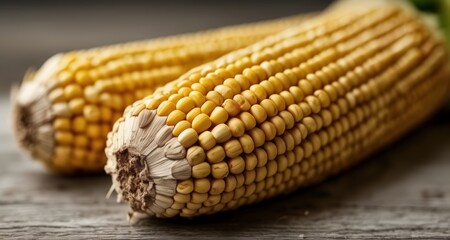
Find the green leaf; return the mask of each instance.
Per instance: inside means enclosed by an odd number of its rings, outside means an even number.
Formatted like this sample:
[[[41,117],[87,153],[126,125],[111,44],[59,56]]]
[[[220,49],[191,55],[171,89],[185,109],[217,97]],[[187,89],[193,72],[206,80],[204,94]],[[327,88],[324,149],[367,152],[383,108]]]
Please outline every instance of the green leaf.
[[[437,12],[439,5],[439,1],[441,0],[410,0],[418,9],[422,11],[433,12]]]
[[[438,18],[439,22],[439,26],[443,33],[446,38],[447,45],[450,46],[450,0],[409,0],[416,8],[423,12],[427,13],[436,14]]]
[[[438,6],[440,22],[447,40],[447,42],[449,45],[450,47],[450,0],[440,0],[439,2],[439,6]]]

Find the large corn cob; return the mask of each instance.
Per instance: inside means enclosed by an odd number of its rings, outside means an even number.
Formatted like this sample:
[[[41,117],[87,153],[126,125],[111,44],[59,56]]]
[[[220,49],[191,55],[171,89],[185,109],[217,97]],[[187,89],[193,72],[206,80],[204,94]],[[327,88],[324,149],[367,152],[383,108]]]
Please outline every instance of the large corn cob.
[[[449,85],[448,57],[446,50],[434,31],[420,21],[420,17],[411,10],[389,4],[353,5],[349,7],[341,7],[248,47],[228,54],[215,61],[192,70],[153,95],[135,103],[126,110],[124,117],[117,121],[108,137],[106,152],[108,160],[105,170],[112,175],[113,184],[120,200],[128,201],[133,211],[131,219],[150,216],[165,217],[181,216],[188,217],[232,209],[266,199],[322,180],[352,165],[397,138],[429,116],[445,100]]]
[[[36,74],[30,74],[22,85],[15,100],[16,135],[21,145],[34,157],[50,168],[60,172],[89,171],[101,171],[106,161],[104,151],[106,136],[113,124],[123,113],[124,108],[135,101],[148,95],[157,87],[177,78],[191,68],[216,58],[224,54],[255,42],[270,34],[281,31],[290,25],[298,23],[308,16],[304,15],[258,23],[229,27],[198,33],[105,47],[56,55],[47,61]]]

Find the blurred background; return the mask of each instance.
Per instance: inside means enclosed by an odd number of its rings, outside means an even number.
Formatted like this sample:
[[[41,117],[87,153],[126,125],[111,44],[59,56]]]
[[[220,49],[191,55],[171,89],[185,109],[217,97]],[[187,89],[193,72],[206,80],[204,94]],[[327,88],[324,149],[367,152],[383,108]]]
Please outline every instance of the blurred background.
[[[9,92],[11,83],[21,81],[24,73],[29,67],[38,67],[48,58],[58,52],[87,48],[104,45],[202,30],[227,25],[251,22],[286,16],[304,12],[317,11],[324,9],[333,0],[277,0],[275,5],[271,0],[253,1],[208,1],[204,0],[186,1],[179,0],[173,1],[139,1],[135,0],[127,1],[18,1],[0,2],[0,94]]]

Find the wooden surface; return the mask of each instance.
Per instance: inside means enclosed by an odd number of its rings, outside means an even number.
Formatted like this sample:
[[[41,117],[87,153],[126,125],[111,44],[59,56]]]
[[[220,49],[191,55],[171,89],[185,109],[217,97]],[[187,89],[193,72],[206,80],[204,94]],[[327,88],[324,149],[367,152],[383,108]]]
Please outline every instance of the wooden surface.
[[[149,238],[208,238],[212,237],[233,238],[254,237],[258,238],[297,239],[334,238],[357,239],[385,238],[412,239],[450,239],[450,109],[443,110],[434,118],[423,126],[370,160],[343,174],[317,186],[299,191],[293,194],[231,212],[196,219],[148,220],[137,226],[130,226],[126,221],[127,207],[104,197],[110,185],[110,179],[105,175],[75,178],[70,178],[53,175],[43,170],[37,163],[20,153],[14,143],[10,129],[8,99],[3,96],[0,100],[0,220],[0,238],[5,239],[39,238],[74,239],[87,238],[126,239]]]

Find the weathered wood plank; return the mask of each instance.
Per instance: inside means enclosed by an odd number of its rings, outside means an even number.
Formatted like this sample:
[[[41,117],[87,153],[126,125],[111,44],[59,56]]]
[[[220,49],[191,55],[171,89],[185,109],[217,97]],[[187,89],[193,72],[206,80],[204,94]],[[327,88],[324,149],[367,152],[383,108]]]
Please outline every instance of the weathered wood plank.
[[[148,220],[136,226],[129,226],[125,219],[127,207],[104,198],[111,182],[105,175],[70,178],[49,174],[25,156],[19,153],[13,142],[8,124],[0,121],[0,238],[16,239],[29,238],[66,238],[70,239],[91,238],[125,238],[129,239],[148,238],[209,238],[213,237],[242,238],[248,237],[265,238],[293,238],[300,239],[329,238],[370,239],[377,238],[400,239],[448,239],[450,235],[450,115],[448,110],[443,110],[438,116],[393,146],[357,167],[320,185],[269,201],[235,211],[196,219]],[[7,116],[8,108],[6,98],[1,98],[0,103],[0,116]]]

